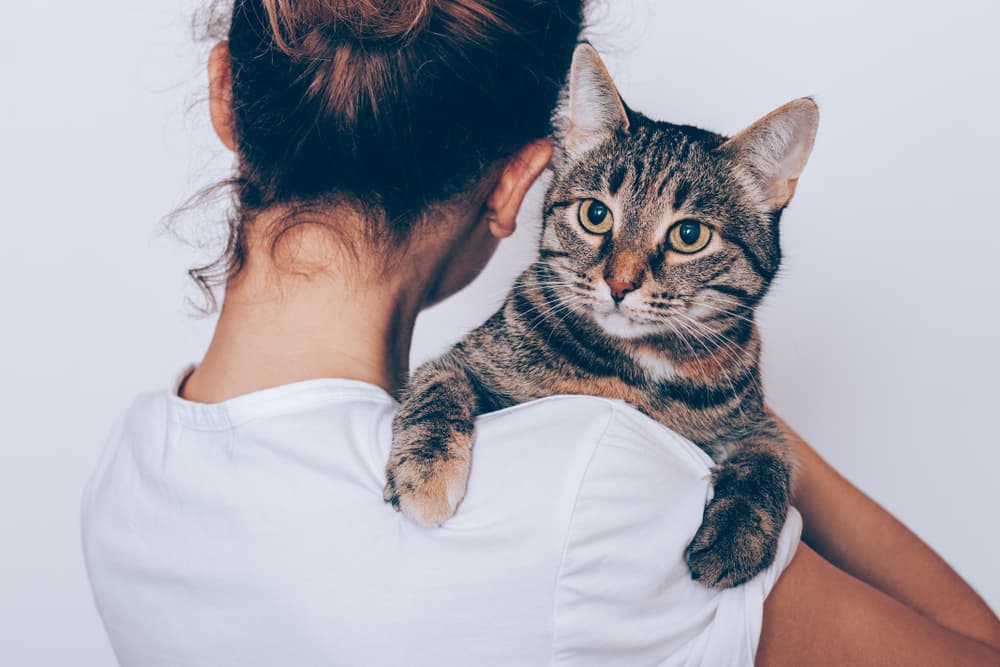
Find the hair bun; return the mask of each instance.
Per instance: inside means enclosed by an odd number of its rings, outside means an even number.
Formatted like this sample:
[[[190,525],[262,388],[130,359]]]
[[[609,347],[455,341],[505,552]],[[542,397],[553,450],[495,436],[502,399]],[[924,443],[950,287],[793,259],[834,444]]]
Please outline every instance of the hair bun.
[[[404,40],[417,35],[428,25],[436,0],[262,0],[278,42],[287,44],[287,37],[294,41],[299,29],[304,26],[325,26],[339,37],[361,41],[377,41]]]

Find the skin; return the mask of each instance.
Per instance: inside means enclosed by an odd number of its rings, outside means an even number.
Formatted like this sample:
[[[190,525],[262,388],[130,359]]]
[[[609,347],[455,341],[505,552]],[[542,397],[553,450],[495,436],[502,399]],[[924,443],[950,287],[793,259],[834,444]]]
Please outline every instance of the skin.
[[[500,242],[515,231],[516,216],[527,191],[548,165],[552,146],[539,140],[497,164],[473,191],[436,211],[433,232],[418,233],[403,248],[393,249],[392,271],[387,270],[385,248],[340,248],[322,230],[305,225],[271,254],[264,238],[255,240],[254,228],[266,227],[266,216],[252,222],[248,262],[242,275],[229,283],[215,334],[202,363],[186,383],[184,394],[189,400],[211,403],[274,386],[321,377],[339,377],[365,381],[396,393],[407,368],[413,324],[420,310],[460,289],[474,278]],[[765,603],[763,628],[757,659],[758,665],[1000,665],[1000,620],[944,561],[899,522],[844,479],[789,429],[788,434],[800,466],[793,500],[805,519],[805,541]],[[221,42],[212,52],[209,69],[212,122],[222,142],[231,149],[235,144],[232,130],[228,46]],[[329,218],[346,229],[369,223],[348,210],[330,209]]]
[[[757,657],[757,665],[1000,665],[1000,619],[959,575],[911,531],[832,468],[796,432],[782,423],[799,465],[793,503],[804,516],[803,543],[765,602],[763,629]]]

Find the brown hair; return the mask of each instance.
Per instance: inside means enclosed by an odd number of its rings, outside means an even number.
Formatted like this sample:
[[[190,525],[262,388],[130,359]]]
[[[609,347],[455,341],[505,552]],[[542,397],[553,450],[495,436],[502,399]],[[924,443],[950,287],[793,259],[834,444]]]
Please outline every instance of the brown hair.
[[[239,167],[235,180],[236,210],[226,254],[215,263],[191,273],[207,289],[212,277],[232,277],[242,269],[245,253],[245,222],[260,212],[276,206],[299,211],[337,201],[348,202],[385,221],[371,234],[400,240],[425,208],[467,189],[492,162],[551,132],[551,120],[582,25],[584,0],[317,0],[235,0],[228,32],[232,69],[234,127]],[[296,224],[291,214],[283,225]]]

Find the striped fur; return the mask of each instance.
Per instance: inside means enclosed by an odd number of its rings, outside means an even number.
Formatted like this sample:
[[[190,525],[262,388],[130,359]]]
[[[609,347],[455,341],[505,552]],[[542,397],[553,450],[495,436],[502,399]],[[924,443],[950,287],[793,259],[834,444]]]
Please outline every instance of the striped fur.
[[[621,399],[696,443],[716,461],[714,497],[687,554],[692,575],[709,586],[726,587],[742,583],[771,563],[787,510],[792,462],[781,432],[766,412],[760,374],[760,339],[753,314],[780,266],[778,222],[811,147],[816,121],[815,104],[804,99],[782,107],[732,139],[691,127],[653,121],[624,107],[599,58],[589,46],[579,47],[571,74],[570,117],[546,200],[539,258],[518,279],[501,309],[443,356],[413,373],[394,424],[394,443],[387,471],[386,501],[420,524],[439,525],[453,514],[466,489],[476,415],[550,395],[585,394]],[[671,248],[666,239],[672,226],[683,220],[697,220],[712,228],[712,239],[702,252],[686,255]],[[587,232],[578,221],[581,202],[597,198],[613,214],[613,230],[603,235]],[[624,281],[636,287],[616,301],[609,286]]]

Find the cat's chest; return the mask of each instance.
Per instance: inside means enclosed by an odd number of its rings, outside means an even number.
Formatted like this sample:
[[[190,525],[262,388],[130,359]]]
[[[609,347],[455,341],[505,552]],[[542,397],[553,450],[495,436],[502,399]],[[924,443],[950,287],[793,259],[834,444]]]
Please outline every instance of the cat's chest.
[[[675,358],[667,353],[652,348],[641,348],[633,351],[630,356],[633,367],[633,374],[641,377],[643,382],[652,388],[654,394],[659,394],[662,400],[670,400],[670,386],[678,383],[698,386],[715,384],[721,374],[720,370],[724,362],[732,362],[732,359],[721,360],[713,357],[705,357],[687,360]]]
[[[665,355],[648,350],[638,350],[633,354],[633,359],[640,372],[652,383],[663,383],[675,380],[678,376],[679,369],[673,360]]]

